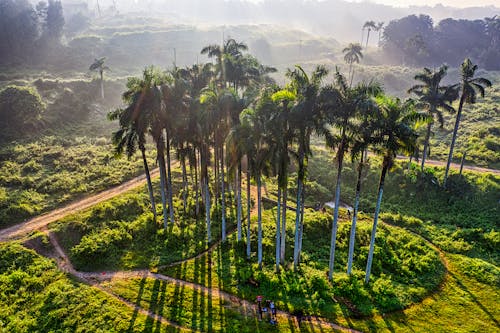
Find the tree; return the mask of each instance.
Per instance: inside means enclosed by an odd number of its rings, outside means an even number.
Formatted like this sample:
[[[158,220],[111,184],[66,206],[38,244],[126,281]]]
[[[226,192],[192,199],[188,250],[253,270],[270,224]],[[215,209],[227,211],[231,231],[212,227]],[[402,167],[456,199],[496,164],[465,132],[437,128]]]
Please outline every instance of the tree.
[[[360,129],[356,126],[357,116],[360,112],[365,112],[372,108],[371,98],[381,93],[381,89],[379,85],[375,83],[366,84],[362,83],[353,88],[348,87],[345,77],[336,69],[334,85],[328,86],[322,89],[320,97],[320,108],[325,114],[324,118],[330,126],[325,128],[324,134],[326,139],[327,146],[333,149],[337,149],[336,157],[337,167],[337,178],[335,192],[335,200],[332,227],[329,267],[329,280],[333,278],[336,237],[338,224],[338,215],[340,203],[341,183],[344,156],[349,150],[354,143],[354,137],[358,134]]]
[[[452,101],[456,99],[456,89],[446,86],[440,86],[441,80],[446,76],[448,67],[446,65],[442,65],[438,70],[432,71],[425,67],[422,72],[418,73],[414,78],[422,83],[413,86],[408,91],[408,93],[414,93],[418,98],[418,102],[417,107],[425,111],[433,120],[436,117],[442,129],[444,123],[442,111],[455,112],[451,105]],[[427,154],[429,150],[429,142],[431,133],[431,129],[434,121],[428,122],[424,144],[424,148],[422,156],[421,167],[423,172]]]
[[[358,43],[350,43],[347,47],[343,49],[344,57],[344,61],[349,64],[349,82],[352,87],[353,75],[354,77],[353,63],[359,63],[361,58],[363,58],[363,55],[361,51],[362,49],[361,45]]]
[[[63,14],[63,10],[62,6],[61,1],[49,0],[46,14],[46,18],[44,34],[48,39],[50,41],[56,42],[60,42],[60,40],[63,34],[63,30],[65,22]]]
[[[378,110],[375,138],[373,141],[377,144],[374,147],[377,154],[382,157],[382,169],[378,187],[378,193],[373,225],[366,269],[365,283],[369,283],[374,250],[377,226],[386,175],[391,168],[398,153],[402,152],[410,154],[414,152],[416,145],[417,134],[413,128],[413,124],[417,121],[422,121],[429,118],[425,114],[416,112],[412,103],[408,101],[406,102],[384,96],[377,97]]]
[[[104,63],[106,59],[106,57],[101,57],[103,58],[95,59],[94,62],[90,65],[89,70],[92,71],[99,72],[100,80],[101,97],[104,101],[104,94],[103,77],[104,71],[107,71],[111,69],[109,67],[104,65]]]
[[[473,64],[469,58],[466,58],[461,65],[461,82],[453,86],[460,91],[460,100],[457,112],[453,134],[448,158],[443,183],[443,187],[446,187],[446,183],[452,158],[453,158],[453,152],[458,130],[464,103],[475,104],[478,92],[482,98],[484,96],[486,87],[489,87],[493,84],[485,78],[480,77],[475,79],[474,76],[478,66]]]
[[[381,36],[382,34],[384,23],[385,22],[378,22],[376,25],[375,31],[379,32],[378,33],[378,46],[380,47]]]
[[[108,114],[109,120],[119,120],[120,129],[113,133],[112,140],[115,147],[115,152],[117,156],[121,156],[125,150],[126,154],[129,159],[133,156],[138,148],[141,152],[145,172],[146,176],[149,195],[151,206],[151,210],[153,214],[153,222],[156,227],[157,215],[153,189],[148,162],[147,162],[145,145],[146,141],[146,135],[148,130],[150,113],[148,109],[142,109],[138,103],[141,98],[140,92],[128,92],[123,95],[128,97],[123,100],[129,105],[124,109],[118,109]]]
[[[234,39],[230,38],[222,43],[223,45],[212,44],[205,47],[201,50],[201,54],[206,54],[210,58],[215,57],[217,62],[216,66],[216,70],[219,75],[219,82],[225,85],[228,81],[228,77],[231,78],[233,77],[233,73],[227,73],[234,67],[233,62],[238,59],[242,56],[242,51],[246,51],[248,48],[246,44],[237,41]]]
[[[298,165],[297,190],[297,200],[295,228],[294,259],[294,269],[298,269],[300,253],[301,233],[301,213],[303,204],[303,188],[306,176],[307,164],[307,158],[311,154],[310,145],[310,137],[313,131],[317,129],[318,121],[318,99],[321,82],[328,72],[324,66],[318,66],[309,77],[300,66],[296,66],[295,70],[288,70],[287,75],[291,80],[291,88],[297,93],[297,98],[290,112],[290,125],[293,129],[295,138],[297,142],[297,150],[296,154]]]
[[[371,30],[376,30],[377,28],[377,26],[375,22],[373,21],[366,21],[363,26],[363,29],[367,29],[367,33],[366,46],[365,45],[366,49],[368,46],[370,34]]]
[[[0,91],[0,126],[3,135],[9,136],[20,133],[33,132],[43,127],[43,121],[42,116],[46,108],[45,104],[35,88],[31,87],[11,86],[6,87]]]

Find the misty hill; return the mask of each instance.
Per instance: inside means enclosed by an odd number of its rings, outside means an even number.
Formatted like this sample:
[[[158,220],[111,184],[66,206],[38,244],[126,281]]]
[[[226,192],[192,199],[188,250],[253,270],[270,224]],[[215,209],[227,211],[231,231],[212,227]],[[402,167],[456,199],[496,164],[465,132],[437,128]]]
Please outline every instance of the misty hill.
[[[166,17],[177,23],[198,25],[203,24],[229,25],[240,24],[276,24],[317,34],[331,36],[342,42],[358,41],[361,37],[361,26],[368,20],[387,23],[392,20],[412,14],[425,14],[430,16],[436,23],[444,18],[467,19],[480,19],[500,14],[500,8],[491,6],[486,7],[457,8],[438,5],[433,7],[425,6],[413,6],[406,8],[399,8],[367,2],[355,3],[338,0],[315,1],[297,0],[267,0],[257,3],[239,0],[213,0],[209,1],[195,0],[178,1],[174,0],[131,0],[117,1],[114,8],[112,0],[101,1],[101,11],[140,12]],[[95,1],[89,1],[88,9],[92,12],[97,12]],[[373,46],[377,41],[373,39]]]

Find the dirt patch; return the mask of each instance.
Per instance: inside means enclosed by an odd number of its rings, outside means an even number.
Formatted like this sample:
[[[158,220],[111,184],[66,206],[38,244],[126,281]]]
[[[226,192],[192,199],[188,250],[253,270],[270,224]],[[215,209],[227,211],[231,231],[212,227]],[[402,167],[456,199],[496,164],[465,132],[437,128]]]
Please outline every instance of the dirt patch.
[[[22,245],[27,248],[33,250],[42,256],[50,258],[56,258],[57,256],[56,252],[50,241],[48,236],[45,234],[40,234],[37,236],[29,239],[23,242]]]

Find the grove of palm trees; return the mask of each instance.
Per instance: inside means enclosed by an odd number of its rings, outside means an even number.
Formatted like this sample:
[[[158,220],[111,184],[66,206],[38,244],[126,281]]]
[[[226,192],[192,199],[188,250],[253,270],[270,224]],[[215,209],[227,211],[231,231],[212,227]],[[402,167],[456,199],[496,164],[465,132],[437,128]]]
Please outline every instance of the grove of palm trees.
[[[326,58],[301,50],[309,45],[327,45],[321,38],[298,42],[297,61],[289,61],[294,55],[276,53],[272,48],[289,46],[294,34],[279,33],[285,43],[263,47],[263,36],[254,43],[252,29],[242,25],[223,29],[222,37],[212,38],[206,27],[194,56],[187,56],[181,36],[197,36],[187,27],[164,25],[153,16],[119,13],[120,4],[114,3],[108,9],[101,3],[85,34],[76,32],[73,40],[49,39],[62,52],[71,55],[78,42],[95,51],[79,72],[62,62],[42,72],[43,60],[27,60],[22,72],[5,71],[0,78],[0,125],[4,127],[0,156],[0,329],[7,332],[90,331],[149,332],[445,332],[499,331],[499,234],[498,107],[500,93],[498,73],[484,70],[474,51],[459,63],[405,67],[373,64],[390,38],[383,29],[398,22],[363,20],[361,42],[338,43]],[[128,43],[134,55],[130,34],[151,43],[149,63],[128,69],[120,43]],[[6,8],[30,8],[26,5],[9,0]],[[378,47],[369,42],[371,32],[378,32]],[[174,53],[173,62],[157,56],[162,53]],[[278,311],[261,311],[273,301]],[[142,24],[145,31],[134,30],[134,24]],[[56,0],[46,8],[60,8]],[[160,39],[167,35],[178,44]],[[41,16],[46,7],[35,7]]]

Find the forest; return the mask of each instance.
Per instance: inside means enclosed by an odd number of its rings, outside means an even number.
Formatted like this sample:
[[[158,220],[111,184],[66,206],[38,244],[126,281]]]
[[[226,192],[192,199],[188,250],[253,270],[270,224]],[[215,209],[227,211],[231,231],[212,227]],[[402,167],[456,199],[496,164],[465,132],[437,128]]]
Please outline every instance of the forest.
[[[204,28],[165,25],[159,19],[98,8],[98,13],[64,14],[64,3],[52,0],[34,5],[24,0],[2,0],[0,44],[9,52],[1,53],[0,107],[0,327],[7,332],[87,331],[168,332],[331,332],[343,331],[463,332],[499,330],[500,259],[498,226],[500,183],[499,115],[500,18],[444,19],[435,25],[430,15],[411,15],[385,23],[367,20],[359,28],[363,40],[346,43],[304,32],[307,40],[294,40],[294,33],[279,27],[237,25],[223,29],[222,40],[217,27]],[[262,296],[277,306],[277,314],[260,313]]]

